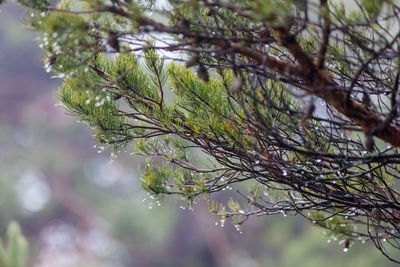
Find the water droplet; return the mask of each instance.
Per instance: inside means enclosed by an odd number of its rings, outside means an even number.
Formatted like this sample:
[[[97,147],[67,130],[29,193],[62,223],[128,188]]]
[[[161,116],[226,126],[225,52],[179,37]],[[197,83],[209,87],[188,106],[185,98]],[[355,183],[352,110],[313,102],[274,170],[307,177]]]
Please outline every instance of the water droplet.
[[[95,103],[95,106],[98,107],[104,105],[105,101],[105,99],[103,99],[100,101]]]

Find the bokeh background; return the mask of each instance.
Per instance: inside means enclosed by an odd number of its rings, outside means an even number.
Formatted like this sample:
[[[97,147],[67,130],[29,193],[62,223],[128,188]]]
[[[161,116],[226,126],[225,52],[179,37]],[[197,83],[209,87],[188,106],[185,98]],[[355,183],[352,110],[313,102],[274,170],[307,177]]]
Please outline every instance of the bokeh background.
[[[0,17],[0,235],[4,236],[8,223],[12,220],[18,221],[30,244],[30,255],[29,266],[47,267],[104,266],[116,267],[185,266],[218,266],[258,267],[267,266],[325,267],[336,266],[395,266],[381,255],[371,244],[354,243],[348,251],[344,252],[339,240],[335,240],[318,228],[314,227],[299,217],[279,216],[252,218],[244,225],[242,235],[227,222],[224,227],[216,224],[218,218],[208,213],[206,203],[201,201],[194,207],[194,211],[181,209],[179,203],[173,199],[168,199],[159,206],[146,199],[146,193],[139,186],[140,168],[144,163],[144,159],[124,153],[111,162],[107,151],[98,154],[89,127],[77,123],[77,119],[66,114],[55,98],[54,93],[61,82],[44,71],[41,58],[43,54],[37,46],[35,39],[36,33],[28,31],[23,27],[24,10],[9,2],[2,6]]]

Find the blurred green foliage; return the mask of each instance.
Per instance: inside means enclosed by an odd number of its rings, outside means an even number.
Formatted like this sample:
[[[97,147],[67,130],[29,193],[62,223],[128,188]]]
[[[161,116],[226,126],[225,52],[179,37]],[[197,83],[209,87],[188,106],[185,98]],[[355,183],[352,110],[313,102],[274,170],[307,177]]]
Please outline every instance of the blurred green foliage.
[[[20,229],[19,225],[15,222],[11,222],[8,226],[7,233],[7,239],[0,243],[0,267],[23,267],[27,266],[28,252],[28,244],[26,240],[23,236]]]

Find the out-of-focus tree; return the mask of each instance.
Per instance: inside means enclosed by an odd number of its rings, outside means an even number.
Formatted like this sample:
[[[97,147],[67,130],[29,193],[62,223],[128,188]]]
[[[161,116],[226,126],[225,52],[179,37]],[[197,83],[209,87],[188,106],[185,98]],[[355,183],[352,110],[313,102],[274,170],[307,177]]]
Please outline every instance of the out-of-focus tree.
[[[297,214],[328,230],[343,241],[345,249],[355,240],[371,240],[387,258],[399,262],[387,249],[388,245],[399,249],[400,211],[398,181],[400,130],[397,120],[399,107],[398,90],[400,77],[399,64],[400,7],[393,1],[356,1],[356,8],[350,9],[339,3],[325,1],[294,1],[290,0],[268,1],[170,0],[164,9],[156,1],[62,1],[56,4],[43,0],[19,0],[28,9],[28,25],[43,34],[39,45],[48,53],[45,59],[46,68],[65,80],[58,93],[59,100],[70,112],[92,127],[101,149],[113,148],[112,157],[133,141],[137,152],[149,158],[141,180],[142,186],[157,204],[165,195],[177,195],[189,208],[202,196],[208,199],[210,211],[220,216],[222,225],[229,217],[238,229],[252,215]],[[237,188],[227,203],[214,199],[217,192]],[[210,164],[195,163],[189,156],[194,151],[201,151]],[[244,185],[250,188],[246,193],[243,189]]]
[[[22,234],[19,225],[15,222],[11,222],[8,227],[7,232],[7,239],[0,243],[0,267],[25,267],[27,263],[28,255],[28,244],[26,240]]]

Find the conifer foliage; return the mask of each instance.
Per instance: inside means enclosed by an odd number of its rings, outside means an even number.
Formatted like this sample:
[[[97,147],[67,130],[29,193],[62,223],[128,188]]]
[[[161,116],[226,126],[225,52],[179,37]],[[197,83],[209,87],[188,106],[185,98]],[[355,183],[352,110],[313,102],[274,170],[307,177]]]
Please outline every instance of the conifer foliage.
[[[222,224],[229,218],[239,231],[249,216],[278,214],[299,215],[328,230],[347,247],[356,241],[371,241],[389,260],[398,261],[392,247],[399,249],[400,227],[399,157],[400,135],[399,109],[400,49],[400,6],[396,1],[384,0],[328,1],[286,0],[180,0],[158,1],[124,0],[63,0],[57,3],[45,0],[18,0],[28,9],[27,22],[32,29],[41,32],[40,46],[48,53],[44,61],[47,70],[65,80],[56,96],[68,111],[90,125],[101,149],[112,149],[114,155],[132,143],[138,153],[147,156],[148,160],[140,184],[157,201],[168,195],[177,195],[187,205],[192,206],[201,196],[208,200],[210,211],[219,216]],[[229,201],[221,201],[218,192],[232,189]],[[202,164],[192,158],[192,154],[203,154],[208,163]]]

